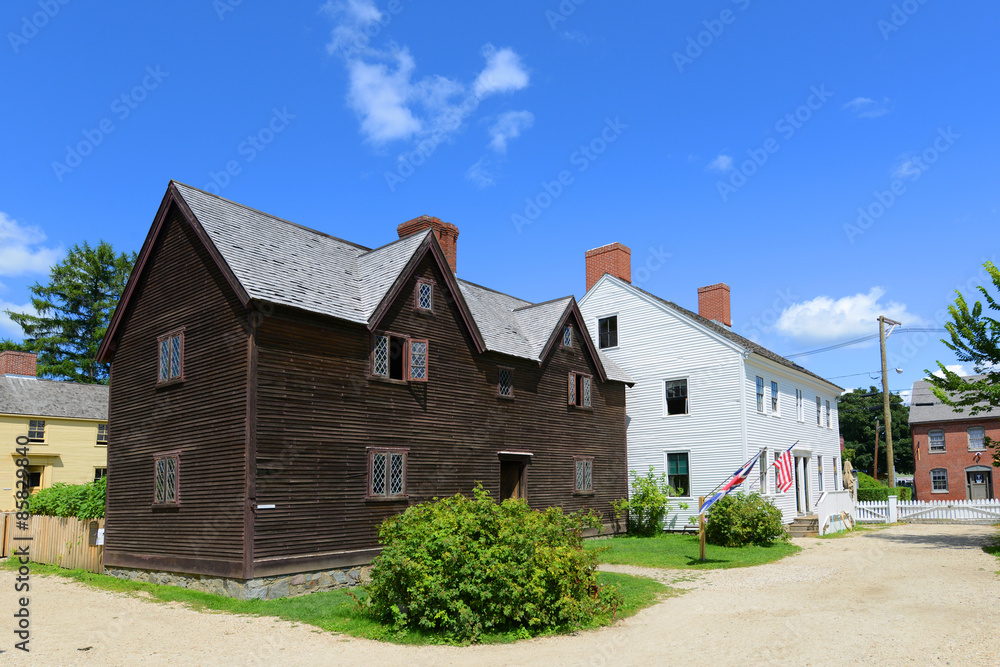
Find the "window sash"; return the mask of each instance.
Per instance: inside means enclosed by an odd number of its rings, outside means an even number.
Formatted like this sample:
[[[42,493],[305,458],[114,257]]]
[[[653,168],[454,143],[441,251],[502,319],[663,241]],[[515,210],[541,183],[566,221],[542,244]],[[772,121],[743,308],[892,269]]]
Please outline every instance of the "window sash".
[[[569,373],[568,378],[568,405],[576,405],[576,395],[577,397],[576,388],[576,373]]]
[[[688,384],[686,379],[665,382],[665,389],[666,411],[668,415],[683,414],[688,414],[689,410],[688,395]],[[672,405],[675,408],[680,407],[679,411],[670,409]]]
[[[108,444],[108,424],[98,424],[97,444]]]
[[[94,480],[95,482],[107,476],[107,467],[100,467],[95,469]]]
[[[981,427],[972,427],[967,430],[969,443],[968,446],[970,450],[985,450],[985,429]]]
[[[831,413],[831,408],[830,401],[826,399],[825,404],[825,415],[826,425],[828,428],[832,428]]]
[[[797,417],[798,421],[804,421],[804,410],[803,391],[800,389],[796,389],[796,409]]]
[[[572,327],[568,325],[564,326],[563,335],[562,345],[565,347],[572,347]]]
[[[410,340],[408,344],[408,379],[412,381],[426,382],[428,378],[428,363],[429,345],[427,340]]]
[[[759,474],[759,486],[761,494],[766,494],[769,492],[768,485],[768,477],[769,467],[767,463],[767,449],[765,448],[760,450],[761,453],[758,460]]]
[[[817,457],[817,465],[818,483],[818,487],[819,491],[825,491],[823,470],[822,457]]]
[[[513,371],[508,368],[500,367],[498,374],[498,395],[502,397],[513,397]]]
[[[593,490],[592,464],[592,459],[576,459],[575,463],[576,471],[575,491],[579,492],[587,492]]]
[[[817,396],[816,399],[816,422],[818,426],[822,426],[822,409],[821,398]]]
[[[770,384],[771,388],[771,409],[772,413],[777,414],[779,413],[779,396],[778,383],[772,380]]]
[[[756,394],[757,412],[764,413],[764,381],[762,377],[756,375]]]
[[[45,434],[45,420],[29,420],[28,433],[28,438],[30,442],[44,442]]]
[[[937,491],[948,491],[947,469],[935,469],[931,471],[932,490]]]
[[[416,308],[429,311],[433,309],[433,285],[426,282],[418,282],[417,297]]]
[[[158,382],[165,382],[183,378],[184,331],[175,333],[167,334],[158,339],[159,353]]]
[[[667,454],[667,470],[668,484],[673,488],[678,489],[682,497],[687,497],[691,494],[690,485],[690,475],[689,454],[685,452]]]
[[[166,455],[154,457],[154,504],[177,504],[179,499],[178,455]]]
[[[928,451],[945,451],[945,438],[943,430],[931,430],[928,434]]]
[[[381,377],[389,377],[389,337],[382,335],[376,335],[373,348],[372,359],[372,374]]]
[[[368,493],[369,497],[383,498],[402,497],[406,495],[406,480],[407,454],[405,450],[369,450],[369,489]]]
[[[592,383],[592,379],[588,376],[582,376],[582,387],[581,391],[582,395],[582,407],[591,407],[592,395],[591,389]]]
[[[610,317],[601,318],[598,323],[599,335],[599,347],[602,349],[618,346],[618,339],[617,316],[608,316]]]

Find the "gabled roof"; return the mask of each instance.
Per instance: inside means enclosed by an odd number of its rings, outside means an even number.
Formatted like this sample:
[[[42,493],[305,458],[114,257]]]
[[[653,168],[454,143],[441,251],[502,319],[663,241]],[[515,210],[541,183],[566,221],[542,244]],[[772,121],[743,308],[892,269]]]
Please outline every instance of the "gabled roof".
[[[77,383],[18,376],[0,375],[0,414],[104,420],[108,419],[109,390],[107,385]]]
[[[932,385],[928,380],[914,381],[910,403],[909,424],[935,422],[962,421],[972,419],[995,418],[1000,417],[1000,409],[994,409],[971,416],[966,408],[965,413],[960,413],[937,398],[932,391]],[[975,375],[964,378],[968,381],[976,381],[982,379],[984,375]]]
[[[188,219],[245,305],[257,301],[297,308],[374,328],[418,264],[429,254],[436,259],[446,284],[479,351],[490,351],[541,362],[555,331],[569,312],[578,312],[573,296],[538,305],[455,278],[432,231],[425,230],[373,250],[288,221],[171,180],[153,226],[140,254],[135,270],[110,325],[97,358],[108,360],[119,323],[171,204],[176,204]],[[604,372],[619,381],[632,382],[617,366],[605,359]],[[595,348],[591,354],[600,368],[602,359]]]
[[[669,309],[733,343],[747,352],[809,376],[837,389],[842,393],[842,388],[795,363],[734,332],[730,328],[653,294],[647,291],[614,277],[606,273],[601,280],[610,280],[646,296],[661,306]]]

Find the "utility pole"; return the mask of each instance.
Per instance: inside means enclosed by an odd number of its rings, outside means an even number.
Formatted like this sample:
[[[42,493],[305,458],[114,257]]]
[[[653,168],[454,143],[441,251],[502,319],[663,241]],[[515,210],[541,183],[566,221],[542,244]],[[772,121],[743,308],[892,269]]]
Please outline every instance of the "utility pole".
[[[877,467],[878,463],[877,459],[878,455],[879,433],[879,421],[880,420],[876,419],[875,438],[874,461],[873,477],[877,481],[878,478],[877,473],[878,468]]]
[[[882,380],[884,404],[884,416],[886,432],[886,447],[888,474],[888,484],[890,488],[895,488],[895,478],[893,452],[891,419],[885,341],[895,327],[900,325],[900,323],[882,316],[878,318],[879,324]],[[886,323],[892,327],[887,334],[885,329]]]

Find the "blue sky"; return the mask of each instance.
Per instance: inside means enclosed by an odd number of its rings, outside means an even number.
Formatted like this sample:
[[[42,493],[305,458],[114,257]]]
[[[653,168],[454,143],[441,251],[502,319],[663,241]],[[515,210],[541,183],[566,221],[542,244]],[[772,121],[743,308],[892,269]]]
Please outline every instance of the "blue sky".
[[[476,4],[419,0],[264,3],[234,0],[146,3],[16,0],[0,8],[4,103],[0,115],[0,307],[24,307],[30,286],[73,244],[106,239],[122,250],[139,249],[170,178],[359,243],[375,247],[395,239],[395,225],[424,213],[459,226],[459,276],[536,302],[584,290],[584,250],[617,241],[633,249],[633,278],[645,289],[695,309],[697,287],[722,281],[731,285],[734,328],[782,354],[809,350],[876,332],[875,316],[883,313],[910,326],[936,328],[954,292],[982,282],[981,264],[994,256],[999,200],[996,71],[1000,46],[994,36],[1000,9],[995,3],[836,1],[770,4],[755,0],[639,4],[575,0]],[[936,334],[899,333],[889,339],[893,389],[906,389],[936,360],[955,362]],[[795,359],[827,378],[879,368],[878,346],[870,343]],[[868,376],[836,379],[843,386],[867,385]],[[7,318],[0,317],[0,336],[17,335]]]

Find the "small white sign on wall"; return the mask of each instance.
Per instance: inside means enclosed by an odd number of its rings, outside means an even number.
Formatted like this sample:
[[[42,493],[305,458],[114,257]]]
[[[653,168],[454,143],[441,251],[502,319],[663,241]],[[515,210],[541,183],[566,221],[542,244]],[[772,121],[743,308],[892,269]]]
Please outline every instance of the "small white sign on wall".
[[[99,528],[97,532],[96,545],[100,546],[104,545],[104,538],[105,528]]]

